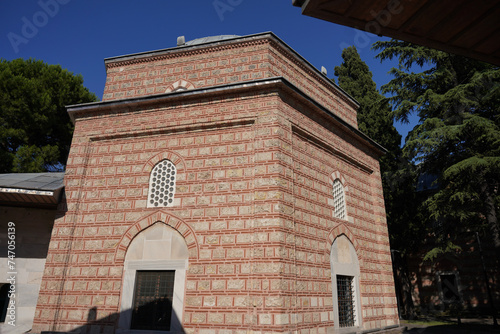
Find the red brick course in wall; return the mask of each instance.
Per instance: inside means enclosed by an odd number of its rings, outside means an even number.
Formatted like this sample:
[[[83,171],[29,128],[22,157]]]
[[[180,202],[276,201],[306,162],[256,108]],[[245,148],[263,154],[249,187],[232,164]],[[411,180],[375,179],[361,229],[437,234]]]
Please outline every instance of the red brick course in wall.
[[[397,312],[378,158],[382,154],[379,147],[356,130],[355,103],[272,34],[262,34],[229,41],[107,60],[107,80],[103,102],[69,108],[75,123],[75,131],[65,177],[67,212],[55,222],[40,293],[33,332],[87,330],[99,333],[114,333],[119,318],[125,253],[131,241],[140,231],[157,222],[168,224],[184,237],[189,253],[189,266],[186,279],[182,325],[187,333],[265,333],[277,332],[326,333],[334,330],[330,251],[335,238],[345,234],[355,247],[360,263],[361,330],[377,329],[398,324]],[[149,174],[154,165],[163,159],[170,159],[177,167],[175,198],[180,202],[169,208],[147,208]],[[341,177],[346,188],[347,221],[333,218],[331,179]],[[174,91],[182,79],[189,90]]]
[[[163,52],[159,51],[150,57],[142,58],[138,56],[122,57],[118,59],[111,58],[106,61],[107,78],[103,96],[103,101],[145,96],[153,94],[160,94],[172,90],[172,85],[179,80],[183,80],[193,87],[200,88],[275,77],[284,77],[295,86],[353,126],[357,127],[357,119],[354,107],[357,103],[344,94],[339,94],[340,89],[332,84],[330,80],[315,70],[300,56],[274,35],[270,38],[266,38],[270,34],[260,34],[236,39],[235,43],[225,42],[183,47],[176,50],[169,49]]]
[[[432,261],[423,261],[424,255],[434,247],[432,240],[423,245],[419,251],[408,258],[407,263],[412,280],[412,300],[419,313],[425,315],[434,315],[443,313],[460,305],[462,314],[478,316],[492,313],[491,299],[488,293],[487,281],[493,294],[494,307],[498,310],[500,306],[499,297],[495,298],[495,292],[500,290],[500,277],[496,260],[493,241],[490,235],[484,235],[480,237],[483,259],[481,256],[477,236],[472,233],[458,240],[457,244],[461,246],[461,251],[453,254],[446,254],[438,256]],[[450,285],[442,281],[441,275],[455,275],[457,286]],[[484,268],[486,268],[486,282]]]

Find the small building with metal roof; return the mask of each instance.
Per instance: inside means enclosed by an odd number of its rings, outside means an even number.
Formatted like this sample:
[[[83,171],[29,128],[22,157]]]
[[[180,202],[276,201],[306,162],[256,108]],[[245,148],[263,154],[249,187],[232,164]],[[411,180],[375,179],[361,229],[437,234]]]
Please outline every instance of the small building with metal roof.
[[[10,174],[0,174],[0,272],[2,276],[0,280],[0,333],[5,334],[23,333],[31,330],[47,255],[54,221],[57,216],[59,205],[63,202],[64,182],[64,173],[14,173]]]

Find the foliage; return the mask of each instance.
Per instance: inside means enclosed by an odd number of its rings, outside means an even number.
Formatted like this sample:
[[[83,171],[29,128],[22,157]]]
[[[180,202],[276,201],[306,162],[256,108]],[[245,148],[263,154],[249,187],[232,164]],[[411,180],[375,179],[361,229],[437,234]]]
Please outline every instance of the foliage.
[[[377,57],[382,60],[398,58],[400,67],[391,69],[394,79],[382,87],[382,92],[391,96],[389,100],[393,107],[393,115],[396,120],[407,121],[410,114],[415,113],[420,121],[408,135],[403,151],[404,157],[413,162],[419,174],[437,175],[437,188],[434,192],[425,194],[420,211],[428,223],[436,242],[436,247],[426,257],[431,259],[443,252],[458,250],[454,241],[462,234],[470,234],[475,231],[487,232],[492,238],[500,260],[500,229],[498,224],[500,165],[500,70],[492,65],[463,57],[395,40],[374,43],[374,49],[381,50]],[[434,228],[437,224],[441,228]]]
[[[364,61],[362,61],[355,47],[351,46],[343,50],[342,54],[343,62],[340,66],[335,66],[335,74],[338,78],[338,83],[341,88],[359,102],[360,106],[357,113],[358,123],[359,129],[391,152],[397,151],[401,142],[401,138],[394,126],[390,113],[391,109],[385,98],[378,91],[375,83],[372,78],[372,74]]]
[[[97,97],[83,86],[83,81],[82,77],[62,69],[59,65],[49,65],[41,61],[31,59],[27,60],[19,59],[8,61],[0,59],[0,172],[36,172],[60,170],[64,168],[70,148],[73,126],[65,109],[66,105],[97,101]]]
[[[372,74],[366,64],[360,57],[355,47],[351,46],[342,51],[343,64],[335,67],[335,74],[338,78],[338,83],[340,87],[357,100],[360,104],[357,115],[359,129],[386,148],[387,152],[380,160],[385,204],[391,241],[391,247],[401,250],[403,246],[407,248],[416,247],[413,241],[418,240],[413,236],[419,234],[420,224],[409,224],[417,214],[414,200],[411,199],[416,196],[413,186],[416,181],[416,174],[410,163],[403,158],[400,146],[401,137],[393,125],[393,121],[391,113],[391,108],[385,97],[379,93],[372,78]]]

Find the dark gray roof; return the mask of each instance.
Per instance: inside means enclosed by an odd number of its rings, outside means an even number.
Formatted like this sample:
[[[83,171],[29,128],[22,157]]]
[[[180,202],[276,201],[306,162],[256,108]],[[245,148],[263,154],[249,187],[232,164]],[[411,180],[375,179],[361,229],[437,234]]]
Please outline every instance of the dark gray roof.
[[[20,173],[0,174],[0,188],[11,188],[24,189],[44,191],[53,191],[63,187],[64,172],[59,172],[55,173]]]
[[[199,38],[189,41],[186,42],[185,45],[196,45],[201,44],[214,42],[228,39],[237,38],[241,36],[235,35],[219,35],[217,36],[211,36]]]
[[[64,186],[64,172],[58,172],[56,173],[20,173],[0,174],[0,205],[35,206],[56,206],[59,202],[61,193]]]

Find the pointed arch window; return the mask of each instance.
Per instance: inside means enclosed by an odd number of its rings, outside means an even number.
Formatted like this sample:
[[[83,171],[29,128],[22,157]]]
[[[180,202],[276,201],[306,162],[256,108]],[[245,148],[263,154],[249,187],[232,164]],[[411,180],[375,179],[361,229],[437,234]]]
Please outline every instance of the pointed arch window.
[[[161,222],[157,222],[141,232],[133,239],[128,248],[125,256],[119,321],[117,333],[126,334],[132,334],[149,333],[153,334],[166,333],[183,333],[182,323],[186,278],[186,272],[189,262],[189,251],[184,238],[178,231]]]
[[[344,187],[340,179],[335,179],[333,183],[333,202],[334,210],[333,214],[335,218],[337,218],[345,220],[347,219],[346,211],[345,196],[345,192]]]
[[[334,302],[334,321],[336,330],[345,329],[349,329],[349,331],[355,332],[362,326],[361,309],[361,302],[359,285],[360,279],[360,268],[356,250],[350,240],[345,235],[341,235],[335,239],[331,249],[330,258],[332,281],[332,294]]]
[[[176,178],[176,167],[170,160],[164,159],[156,164],[150,174],[148,197],[147,207],[169,207],[174,205],[174,201]]]

